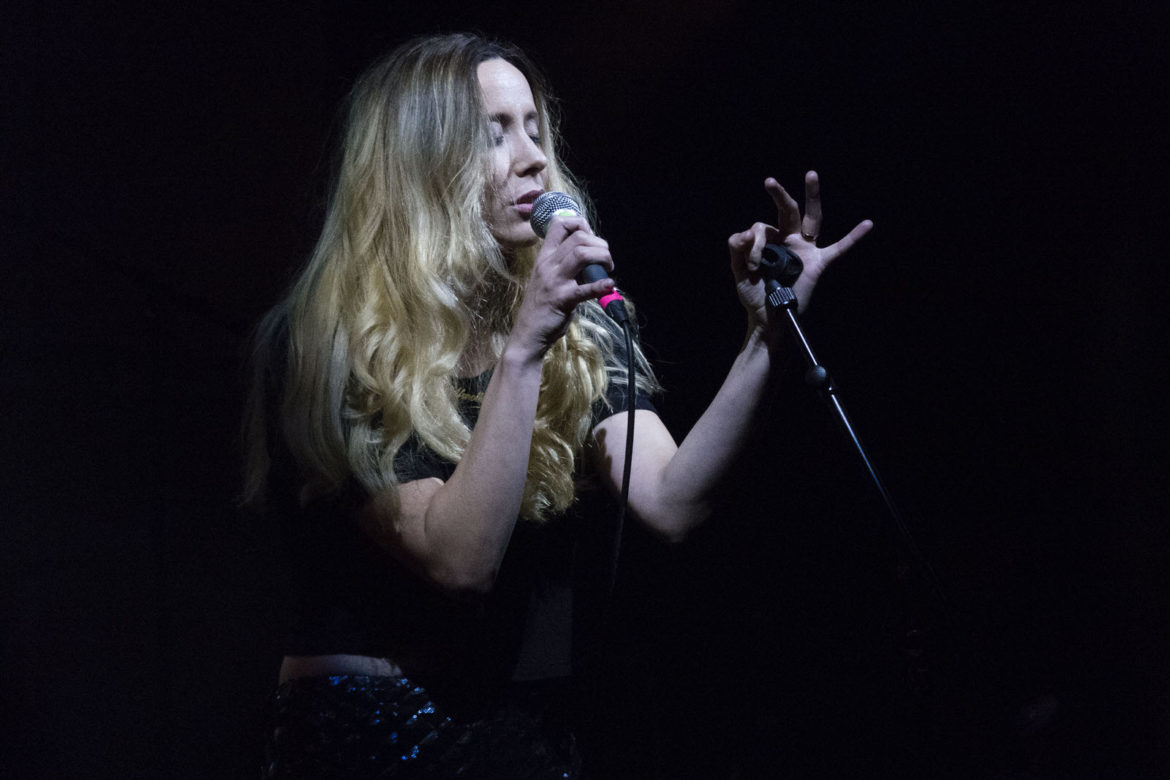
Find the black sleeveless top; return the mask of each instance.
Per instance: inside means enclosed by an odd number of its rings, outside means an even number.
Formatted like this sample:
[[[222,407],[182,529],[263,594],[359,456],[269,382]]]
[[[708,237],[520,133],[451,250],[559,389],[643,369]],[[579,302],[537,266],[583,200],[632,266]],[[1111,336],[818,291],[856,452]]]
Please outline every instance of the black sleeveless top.
[[[543,523],[517,522],[492,591],[480,601],[460,601],[409,571],[373,542],[357,525],[356,514],[368,496],[353,479],[343,491],[320,498],[301,509],[296,500],[300,480],[286,446],[274,445],[270,492],[279,518],[289,573],[288,632],[283,650],[286,655],[352,654],[391,658],[410,677],[430,687],[437,697],[448,691],[461,702],[486,698],[509,680],[533,680],[567,676],[571,672],[574,546],[576,533],[589,533],[588,520],[572,512]],[[430,477],[448,480],[456,464],[442,460],[413,437],[396,457],[395,466],[401,482]],[[488,374],[460,381],[461,413],[473,427]],[[593,404],[593,426],[610,415],[627,411],[626,388],[609,386],[605,400]],[[651,400],[639,391],[634,408],[655,410]],[[625,344],[617,343],[613,360],[624,367]]]

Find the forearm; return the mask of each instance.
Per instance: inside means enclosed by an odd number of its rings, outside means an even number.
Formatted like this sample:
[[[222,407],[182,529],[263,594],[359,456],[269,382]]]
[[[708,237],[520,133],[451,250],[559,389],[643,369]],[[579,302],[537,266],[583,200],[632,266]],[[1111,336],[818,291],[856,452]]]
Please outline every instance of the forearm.
[[[484,396],[477,421],[459,464],[447,481],[425,480],[402,485],[395,494],[377,497],[368,508],[381,518],[380,526],[392,532],[385,540],[390,552],[440,587],[454,591],[485,592],[492,586],[521,508],[527,474],[529,454],[541,379],[540,354],[519,355],[507,349],[495,368]]]
[[[732,466],[748,441],[777,370],[778,344],[783,328],[767,328],[766,290],[762,275],[763,251],[768,243],[782,243],[800,255],[804,268],[794,286],[802,311],[819,277],[831,262],[849,249],[873,227],[868,220],[859,223],[844,238],[826,247],[817,246],[822,220],[819,179],[811,170],[805,177],[807,211],[803,216],[797,203],[773,177],[765,180],[765,187],[777,208],[776,226],[759,223],[728,238],[731,268],[739,297],[749,315],[749,337],[714,400],[678,449],[660,425],[657,438],[635,455],[635,470],[641,468],[639,505],[633,506],[634,488],[631,484],[631,505],[646,523],[672,538],[679,538],[707,517],[715,487]],[[610,481],[618,480],[610,471]]]
[[[641,516],[646,523],[670,538],[679,539],[705,520],[711,512],[711,499],[721,481],[725,478],[756,429],[764,402],[773,384],[777,351],[774,336],[771,345],[761,329],[751,328],[743,346],[715,397],[658,475],[654,489],[654,499]]]
[[[425,479],[401,485],[398,491],[373,497],[363,512],[363,525],[375,528],[392,554],[439,585],[454,590],[486,591],[492,587],[522,505],[540,389],[543,358],[550,346],[563,336],[576,306],[614,290],[611,278],[581,285],[577,279],[584,266],[595,264],[613,268],[606,243],[594,235],[583,218],[556,216],[537,254],[507,341],[493,373],[468,444],[449,480]]]

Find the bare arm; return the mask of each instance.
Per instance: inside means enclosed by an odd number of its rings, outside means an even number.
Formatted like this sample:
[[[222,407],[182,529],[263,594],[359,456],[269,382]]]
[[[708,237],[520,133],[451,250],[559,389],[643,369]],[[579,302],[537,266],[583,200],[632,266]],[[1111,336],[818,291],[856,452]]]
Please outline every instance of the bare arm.
[[[712,402],[678,447],[655,412],[644,410],[636,411],[636,429],[629,499],[630,510],[647,526],[673,541],[678,541],[708,517],[711,510],[710,497],[751,436],[772,374],[772,359],[763,333],[756,333],[749,337]],[[614,490],[620,483],[623,469],[627,414],[616,414],[602,421],[595,429],[594,463]]]
[[[773,178],[764,183],[778,209],[778,228],[760,223],[729,238],[731,265],[740,298],[748,313],[748,335],[725,380],[709,406],[679,447],[655,413],[636,411],[636,428],[630,490],[630,509],[649,527],[672,540],[679,540],[709,516],[713,492],[749,439],[776,371],[778,341],[782,335],[782,324],[769,322],[765,307],[763,284],[758,272],[763,245],[782,240],[804,259],[805,271],[796,287],[802,305],[806,304],[817,279],[829,263],[849,248],[873,226],[868,221],[860,224],[838,243],[822,249],[815,246],[821,220],[818,177],[812,171],[805,177],[807,214],[802,218],[797,204]],[[612,490],[619,486],[623,470],[627,415],[618,413],[595,426],[594,464]]]
[[[395,557],[441,587],[457,591],[483,593],[491,588],[520,510],[528,469],[528,460],[539,395],[542,359],[549,346],[563,333],[575,305],[608,292],[614,283],[608,279],[581,286],[574,279],[586,263],[598,263],[613,268],[606,243],[592,234],[584,220],[577,218],[556,218],[540,251],[514,326],[485,393],[481,411],[463,456],[449,480],[428,479],[411,482],[371,497],[359,513],[362,526]]]

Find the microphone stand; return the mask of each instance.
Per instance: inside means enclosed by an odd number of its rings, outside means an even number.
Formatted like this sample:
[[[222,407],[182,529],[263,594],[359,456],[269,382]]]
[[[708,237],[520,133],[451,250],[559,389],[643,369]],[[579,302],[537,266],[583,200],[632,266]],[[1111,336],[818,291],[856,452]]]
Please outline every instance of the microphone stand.
[[[838,395],[837,388],[830,374],[818,360],[797,316],[798,298],[789,285],[795,282],[804,266],[796,254],[782,245],[768,244],[764,251],[760,269],[764,277],[769,316],[784,316],[807,366],[804,379],[807,386],[817,391],[833,412],[884,503],[909,561],[904,580],[914,573],[919,575],[948,629],[955,627],[946,596],[931,565],[921,552],[903,517],[869,457]],[[911,684],[920,695],[928,685],[925,659],[927,636],[921,628],[911,627],[902,638],[902,652],[911,666]]]

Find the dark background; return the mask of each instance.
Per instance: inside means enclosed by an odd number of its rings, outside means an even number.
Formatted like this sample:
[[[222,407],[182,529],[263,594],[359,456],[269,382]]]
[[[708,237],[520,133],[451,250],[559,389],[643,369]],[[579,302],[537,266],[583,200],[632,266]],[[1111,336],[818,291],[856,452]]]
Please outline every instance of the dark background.
[[[3,655],[0,766],[6,776],[251,777],[278,658],[277,576],[269,537],[235,507],[242,342],[306,256],[319,228],[331,130],[341,96],[371,58],[415,33],[472,28],[514,40],[544,66],[562,100],[570,165],[590,186],[624,286],[638,302],[644,340],[667,388],[660,412],[679,437],[702,411],[737,349],[744,325],[726,268],[726,235],[774,215],[761,183],[770,174],[798,193],[804,169],[820,171],[830,240],[870,217],[876,230],[824,278],[804,325],[953,604],[951,632],[900,570],[893,528],[822,405],[794,380],[784,383],[774,412],[711,523],[680,549],[666,549],[633,532],[626,549],[613,639],[596,650],[593,712],[608,715],[586,734],[600,777],[876,776],[1157,776],[1170,772],[1167,495],[1162,386],[1167,278],[1163,233],[1167,152],[1160,123],[1167,51],[1155,4],[1019,3],[938,4],[709,2],[556,4],[322,3],[75,4],[7,2],[0,25],[2,69],[4,492],[0,568]],[[926,630],[928,652],[909,670],[907,630]]]

